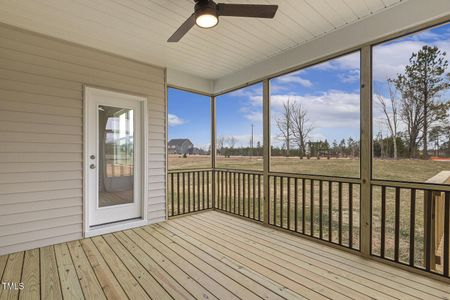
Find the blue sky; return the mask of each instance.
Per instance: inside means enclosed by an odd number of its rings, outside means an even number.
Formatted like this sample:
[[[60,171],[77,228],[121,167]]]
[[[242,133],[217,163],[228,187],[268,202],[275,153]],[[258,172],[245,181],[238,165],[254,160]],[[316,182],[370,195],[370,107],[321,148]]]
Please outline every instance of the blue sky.
[[[360,52],[355,52],[336,59],[276,78],[271,81],[272,145],[282,146],[275,121],[285,101],[299,102],[308,112],[310,123],[313,128],[311,140],[326,139],[330,142],[350,137],[359,139],[360,106],[359,99],[359,91],[360,81],[359,74]],[[238,140],[237,145],[244,146],[249,145],[252,123],[254,127],[254,141],[262,141],[262,85],[260,83],[217,97],[217,135],[227,137],[233,136]],[[374,94],[386,97],[386,78],[395,78],[397,73],[402,72],[412,53],[418,51],[424,44],[435,45],[445,51],[450,52],[450,24],[438,27],[375,46],[373,50],[373,68]],[[190,138],[196,146],[204,148],[209,147],[210,131],[210,109],[208,97],[169,88],[169,138]],[[379,105],[374,96],[374,131],[386,131]]]

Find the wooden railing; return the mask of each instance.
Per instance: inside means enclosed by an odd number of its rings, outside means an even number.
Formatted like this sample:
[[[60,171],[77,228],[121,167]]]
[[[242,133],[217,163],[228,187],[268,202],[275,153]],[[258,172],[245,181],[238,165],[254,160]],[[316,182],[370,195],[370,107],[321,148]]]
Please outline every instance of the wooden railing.
[[[248,218],[259,221],[263,221],[264,190],[263,183],[263,176],[262,172],[252,171],[237,170],[215,169],[216,185],[215,192],[216,190],[216,209]]]
[[[437,274],[449,278],[450,250],[450,191],[446,185],[420,184],[373,180],[371,186],[370,215],[370,236],[361,236],[361,180],[356,178],[303,175],[269,172],[264,183],[264,172],[226,169],[204,169],[200,170],[168,171],[168,208],[170,217],[210,209],[214,209],[233,214],[337,245],[359,252],[362,239],[370,243],[370,255],[378,259],[387,260],[409,267]]]
[[[168,174],[168,193],[167,193],[169,217],[178,216],[178,215],[210,209],[213,207],[212,200],[212,169],[200,169],[198,170],[185,170],[169,171]]]
[[[278,174],[269,176],[270,187],[269,202],[269,224],[342,246],[355,250],[359,250],[360,218],[360,205],[359,180],[343,178],[331,178],[316,176],[295,176]]]
[[[440,190],[438,186],[434,189],[416,187],[409,187],[393,182],[394,183],[376,184],[372,186],[371,218],[372,218],[371,254],[375,256],[401,264],[449,277],[449,258],[450,252],[449,248],[450,230],[450,191]]]

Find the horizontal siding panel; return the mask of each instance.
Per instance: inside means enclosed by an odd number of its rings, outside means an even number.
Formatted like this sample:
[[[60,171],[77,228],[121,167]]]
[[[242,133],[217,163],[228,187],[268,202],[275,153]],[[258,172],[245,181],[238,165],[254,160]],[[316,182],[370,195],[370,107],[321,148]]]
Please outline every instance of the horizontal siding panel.
[[[82,205],[68,207],[53,209],[31,212],[16,214],[11,214],[6,216],[2,216],[0,220],[0,226],[6,225],[17,224],[21,224],[25,222],[33,222],[31,221],[50,219],[57,217],[71,216],[79,214],[81,215],[82,211]]]
[[[4,184],[0,184],[0,195],[4,194],[8,194],[30,192],[46,191],[59,190],[79,188],[82,188],[82,180],[63,180],[61,181],[47,182],[25,183]]]
[[[26,83],[3,79],[0,82],[0,89],[19,91],[26,90],[26,91],[44,95],[57,96],[65,98],[78,99],[82,98],[82,91],[75,91],[59,88],[42,86],[38,84]],[[0,55],[1,57],[1,52]]]
[[[69,225],[78,224],[80,227],[82,224],[82,213],[73,215],[41,220],[37,221],[20,223],[20,227],[16,224],[8,225],[4,226],[0,226],[0,237],[3,239],[7,239],[11,235],[15,235],[32,231],[41,230],[45,230],[53,228],[61,227]]]
[[[166,178],[164,175],[158,175],[160,176],[154,175],[152,175],[150,179],[149,177],[149,183],[164,183]]]
[[[0,100],[0,106],[2,110],[10,111],[27,112],[42,114],[46,115],[50,114],[51,115],[65,116],[72,117],[82,117],[82,109],[71,108],[67,107],[59,107],[55,106],[38,104],[30,103],[25,104],[21,103],[16,103],[12,98],[12,101],[8,101]]]
[[[59,70],[70,71],[71,73],[84,75],[86,78],[81,78],[76,81],[96,84],[100,81],[105,81],[107,78],[109,85],[113,80],[116,87],[121,82],[130,87],[132,91],[145,91],[148,95],[160,96],[164,91],[164,85],[162,84],[154,83],[150,81],[142,81],[137,78],[133,78],[89,67],[81,66],[76,64],[64,62],[39,56],[11,50],[0,47],[0,57],[9,60],[16,61],[27,64],[50,67]],[[142,85],[136,84],[141,83]]]
[[[17,103],[32,103],[44,105],[55,106],[68,107],[82,110],[82,101],[79,99],[71,99],[52,96],[46,95],[41,95],[34,93],[29,93],[25,91],[20,91],[0,90],[0,101],[13,101]]]
[[[165,201],[165,189],[161,189],[159,190],[152,190],[148,192],[149,203],[160,203]]]
[[[151,211],[149,214],[149,219],[154,219],[165,218],[165,209],[157,211]]]
[[[2,139],[6,140],[10,142],[23,142],[25,141],[29,143],[59,143],[57,142],[66,143],[71,143],[79,145],[82,143],[82,137],[80,136],[71,135],[51,134],[28,133],[16,132],[11,133],[3,131],[0,127],[0,132]]]
[[[24,192],[12,194],[0,194],[0,205],[5,204],[21,203],[30,202],[37,202],[55,199],[72,198],[79,198],[80,204],[82,201],[82,188],[75,188],[73,189],[66,189],[45,191],[31,192]]]
[[[38,182],[52,181],[65,180],[82,180],[82,171],[60,171],[58,172],[46,172],[24,173],[0,173],[0,184],[11,183],[17,183]]]
[[[72,144],[50,143],[17,143],[5,142],[0,144],[0,153],[9,152],[35,153],[82,153],[83,149],[81,144]]]
[[[61,116],[55,115],[41,114],[34,112],[24,112],[22,111],[18,112],[12,111],[8,111],[0,108],[0,120],[10,121],[25,120],[28,122],[45,124],[62,125],[70,125],[79,126],[82,122],[81,116],[73,117]]]
[[[15,252],[33,249],[38,248],[45,246],[62,243],[63,242],[71,241],[81,239],[82,237],[81,229],[73,231],[75,233],[70,233],[53,236],[46,238],[31,239],[24,242],[11,245],[3,246],[3,248],[1,243],[0,246],[0,255],[3,255]],[[41,235],[35,234],[35,236],[39,237]]]
[[[33,74],[28,71],[23,70],[19,71],[6,69],[4,64],[0,64],[0,78],[8,80],[13,80],[19,82],[35,84],[45,87],[53,87],[66,89],[75,91],[82,94],[82,86],[77,82],[72,81],[68,80],[56,79],[63,77],[58,77],[54,78],[46,76],[41,73]]]
[[[82,170],[82,162],[55,162],[51,164],[47,163],[39,162],[32,162],[30,163],[2,163],[0,167],[0,173],[29,172],[42,172],[61,171],[65,171]]]
[[[159,211],[164,210],[166,209],[166,205],[164,200],[163,202],[159,203],[153,202],[155,203],[150,203],[149,206],[150,211]]]
[[[150,218],[148,222],[148,224],[153,224],[162,222],[166,221],[166,217],[164,216],[165,217],[154,218]]]
[[[47,53],[51,57],[55,57],[65,61],[74,62],[81,65],[96,67],[100,69],[104,69],[131,77],[145,78],[158,83],[163,82],[164,78],[163,69],[122,58],[76,45],[69,44],[34,34],[30,34],[10,28],[4,27],[0,27],[0,37],[4,40],[4,44],[8,41],[16,41],[15,45],[10,44],[10,48],[15,49],[22,49],[31,53]],[[26,46],[30,46],[27,50]]]
[[[11,245],[23,243],[36,240],[36,238],[41,239],[47,239],[69,234],[73,234],[78,233],[81,239],[81,235],[82,225],[80,224],[72,224],[65,226],[57,227],[49,229],[37,231],[33,231],[19,234],[6,237],[2,237],[2,243],[5,245]]]
[[[148,185],[148,189],[149,191],[158,190],[164,190],[165,188],[165,183],[163,182],[160,182],[156,183],[149,183]]]
[[[18,120],[17,122],[5,121],[0,120],[0,125],[1,131],[18,132],[43,133],[50,133],[70,135],[77,135],[82,136],[82,126],[71,126],[61,125],[57,126],[46,124],[40,124],[30,123],[23,121]]]
[[[0,204],[1,209],[0,212],[0,216],[11,214],[16,214],[44,210],[54,209],[74,206],[78,205],[81,206],[82,202],[80,197],[76,197],[74,198],[58,199],[37,201],[20,203]]]
[[[56,162],[82,162],[82,155],[79,153],[3,153],[0,157],[0,164],[5,162],[9,163],[14,162],[47,162],[51,163]]]

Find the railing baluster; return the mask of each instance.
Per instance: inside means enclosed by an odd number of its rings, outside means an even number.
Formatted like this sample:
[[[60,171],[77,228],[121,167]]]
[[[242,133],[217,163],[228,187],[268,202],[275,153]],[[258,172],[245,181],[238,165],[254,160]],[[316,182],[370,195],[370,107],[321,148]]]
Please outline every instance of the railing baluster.
[[[443,271],[443,275],[447,277],[449,276],[449,259],[450,245],[449,247],[450,240],[449,242],[450,236],[450,192],[445,192],[444,219],[444,243],[443,252],[444,250],[443,266],[444,270]]]
[[[386,187],[384,186],[382,186],[381,195],[381,236],[380,255],[383,259],[385,256],[385,229],[386,209]]]
[[[258,174],[258,220],[261,221],[261,176],[262,175]]]
[[[255,186],[255,174],[252,174],[252,182],[253,186],[252,187],[253,197],[252,202],[253,200],[253,209],[252,218],[255,219],[255,205],[256,201]]]
[[[425,211],[425,263],[425,267],[426,271],[430,271],[431,265],[431,245],[432,237],[431,235],[433,234],[432,229],[432,202],[433,192],[429,190],[425,191],[425,198],[426,204],[424,205],[428,208]]]
[[[202,208],[204,211],[205,207],[205,171],[203,171],[202,174]]]
[[[349,207],[348,211],[349,217],[349,248],[353,248],[353,184],[351,183],[349,183],[349,189],[348,193],[349,197],[348,199],[349,201],[348,205]]]
[[[295,217],[294,223],[295,231],[298,232],[298,178],[295,178],[294,187],[294,196],[295,200],[294,207],[294,219]]]
[[[276,225],[277,221],[276,216],[276,209],[277,191],[277,178],[275,175],[273,178],[274,185],[273,200],[273,225]]]
[[[409,235],[410,235],[409,264],[410,266],[414,266],[415,254],[415,227],[416,207],[416,189],[411,189],[410,218],[410,231]]]
[[[238,173],[238,215],[241,215],[241,198],[242,200],[241,195],[241,175],[242,174]]]
[[[243,214],[241,215],[245,216],[246,208],[246,178],[245,173],[242,173],[243,180],[242,185],[242,194],[243,198],[242,196],[243,202]]]
[[[207,171],[207,200],[207,207],[208,209],[211,208],[211,204],[210,200],[211,202],[210,191],[210,171]]]
[[[332,195],[333,183],[334,182],[330,181],[328,183],[328,226],[329,234],[328,238],[329,242],[332,242],[332,228],[333,230],[332,221],[332,212],[333,214],[332,207]]]
[[[248,202],[247,211],[248,209],[247,216],[248,217],[250,218],[250,211],[251,193],[250,188],[251,190],[250,181],[250,174],[247,174],[247,188],[248,186],[247,191],[248,195],[247,199]]]
[[[283,198],[283,193],[284,181],[284,177],[280,177],[280,227],[283,227],[284,220],[283,217]]]
[[[182,187],[183,199],[183,214],[187,212],[185,210],[186,202],[185,204],[186,200],[185,187],[185,172],[183,172],[182,175],[183,183]]]
[[[264,207],[267,207],[267,211],[268,210],[266,215],[267,215],[268,220],[267,221],[268,224],[272,224],[270,222],[270,200],[271,202],[270,195],[270,185],[272,176],[267,176],[268,181],[269,191],[267,195],[268,197],[268,199],[263,199],[268,202],[267,206]]]
[[[221,171],[221,209],[224,210],[224,194],[225,196],[224,189],[224,173],[225,172]]]
[[[339,231],[338,234],[338,241],[339,245],[342,245],[342,182],[339,182],[338,185],[338,211],[339,215],[338,224]]]
[[[305,231],[305,213],[306,203],[305,199],[306,195],[305,190],[306,185],[305,184],[305,180],[303,177],[302,182],[302,232],[304,235]]]
[[[313,236],[314,236],[314,181],[312,178],[310,181],[310,235]]]
[[[235,215],[236,213],[237,202],[236,193],[237,189],[236,182],[236,172],[233,172],[233,197],[234,202],[233,211]]]
[[[395,239],[394,244],[395,242],[394,251],[394,260],[398,262],[399,260],[399,250],[400,242],[399,244],[400,236],[400,188],[396,186],[395,193]]]
[[[174,216],[174,173],[171,173],[171,215]]]
[[[287,229],[289,230],[291,229],[290,218],[290,208],[291,196],[290,198],[291,190],[291,179],[292,178],[288,177],[287,184]]]
[[[321,180],[319,180],[319,238],[322,239],[323,237],[323,181]]]
[[[180,213],[180,177],[180,173],[177,173],[177,215],[181,214]]]
[[[188,211],[190,214],[191,210],[191,183],[190,185],[191,181],[191,172],[189,172],[188,175],[188,184],[187,188],[188,198]]]

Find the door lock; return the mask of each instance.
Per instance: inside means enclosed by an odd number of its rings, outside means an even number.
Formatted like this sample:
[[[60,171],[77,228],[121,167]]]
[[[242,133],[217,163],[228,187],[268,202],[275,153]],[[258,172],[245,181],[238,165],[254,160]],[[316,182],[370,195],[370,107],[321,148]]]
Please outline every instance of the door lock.
[[[93,164],[91,164],[90,167],[90,169],[95,169],[97,167]]]
[[[94,160],[92,159],[95,159],[95,155],[91,155],[90,158],[90,159]]]

